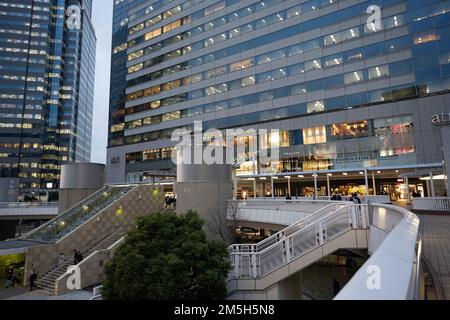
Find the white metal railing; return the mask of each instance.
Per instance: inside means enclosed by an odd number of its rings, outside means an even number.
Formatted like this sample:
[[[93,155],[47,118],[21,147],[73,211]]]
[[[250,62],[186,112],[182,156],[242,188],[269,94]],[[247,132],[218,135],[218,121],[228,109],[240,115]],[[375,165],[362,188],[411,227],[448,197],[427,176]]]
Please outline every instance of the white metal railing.
[[[319,201],[326,202],[333,201],[331,196],[317,196],[314,200],[314,196],[307,197],[309,196],[297,197],[293,196],[292,200],[287,200],[283,197],[266,197],[250,198],[245,201],[256,201],[261,199],[269,201],[269,200],[276,201],[294,201],[292,202],[299,201]],[[391,203],[390,196],[388,195],[371,195],[367,196],[359,196],[363,204],[374,203],[387,204]],[[352,201],[352,196],[342,196],[342,201]]]
[[[322,212],[322,210],[327,210],[331,206],[341,206],[345,205],[345,202],[338,202],[330,205],[330,201],[307,201],[303,200],[295,201],[255,199],[254,200],[240,201],[228,201],[227,216],[227,220],[247,221],[272,224],[290,226],[306,218],[314,213]]]
[[[365,229],[368,227],[368,207],[365,205],[357,205],[342,203],[332,203],[318,211],[257,244],[233,245],[229,247],[229,254],[232,267],[232,270],[229,276],[233,278],[249,277],[254,278],[262,277],[300,257],[330,240],[349,230],[358,228]]]
[[[21,208],[36,208],[45,207],[43,208],[52,207],[58,207],[58,202],[0,202],[0,209]]]
[[[413,198],[413,209],[418,210],[442,211],[450,211],[450,197],[428,197],[426,198]]]
[[[388,205],[373,204],[372,221],[373,226],[385,232],[388,236],[379,238],[379,245],[375,245],[373,254],[352,278],[337,296],[335,300],[407,300],[419,298],[419,286],[420,280],[419,276],[421,252],[421,241],[419,231],[419,220],[416,215],[400,207]]]

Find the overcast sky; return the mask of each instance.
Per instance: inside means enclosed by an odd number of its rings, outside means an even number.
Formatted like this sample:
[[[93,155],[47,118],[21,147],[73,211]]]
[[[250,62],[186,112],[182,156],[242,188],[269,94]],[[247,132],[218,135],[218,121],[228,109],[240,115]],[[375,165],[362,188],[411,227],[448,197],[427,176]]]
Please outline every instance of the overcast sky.
[[[97,41],[96,74],[95,88],[94,107],[92,147],[92,154],[91,161],[95,163],[106,163],[106,152],[108,128],[110,71],[112,26],[113,0],[93,0],[93,23],[96,31]]]

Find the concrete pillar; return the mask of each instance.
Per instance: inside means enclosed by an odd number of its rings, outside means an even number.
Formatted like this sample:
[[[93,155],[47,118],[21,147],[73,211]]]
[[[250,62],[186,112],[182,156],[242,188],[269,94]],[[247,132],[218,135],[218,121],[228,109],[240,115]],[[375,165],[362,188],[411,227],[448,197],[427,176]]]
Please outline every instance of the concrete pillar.
[[[253,181],[253,188],[254,194],[254,198],[257,198],[257,189],[256,191],[257,187],[257,178],[255,177]]]
[[[331,193],[330,182],[330,177],[327,173],[327,193],[328,197],[331,197]]]
[[[275,177],[271,176],[271,190],[272,198],[276,197],[275,196],[274,191],[274,178]]]
[[[376,172],[372,171],[372,177],[373,191],[374,195],[377,195],[376,186],[375,173]]]
[[[365,171],[364,169],[365,180],[366,196],[369,196],[369,186],[368,177],[368,173],[367,168]]]
[[[237,179],[237,175],[236,170],[233,170],[233,199],[236,200],[237,200],[237,188],[238,184]]]
[[[291,188],[291,179],[290,177],[286,180],[288,180],[288,195],[292,197]]]
[[[430,180],[431,194],[432,197],[436,197],[435,190],[434,182],[433,177],[433,175],[431,171],[429,173]]]
[[[314,198],[316,201],[317,197],[318,188],[317,181],[317,177],[318,175],[316,171],[313,176],[314,178]]]
[[[286,279],[281,281],[277,284],[278,288],[278,300],[301,300],[303,299],[302,276],[301,271],[292,275]]]
[[[443,126],[440,128],[441,132],[441,137],[443,156],[444,165],[445,173],[448,179],[447,180],[447,196],[449,196],[450,198],[450,126]]]
[[[408,205],[411,204],[411,197],[409,187],[409,180],[407,176],[405,178],[406,189],[407,195],[407,203]]]

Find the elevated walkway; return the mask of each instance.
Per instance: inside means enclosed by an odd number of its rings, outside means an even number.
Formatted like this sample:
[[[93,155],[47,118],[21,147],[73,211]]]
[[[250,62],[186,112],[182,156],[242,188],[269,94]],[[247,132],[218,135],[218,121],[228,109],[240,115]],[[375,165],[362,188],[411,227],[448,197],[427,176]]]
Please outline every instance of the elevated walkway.
[[[301,219],[265,240],[256,244],[234,245],[229,248],[232,269],[227,283],[228,287],[229,299],[291,299],[296,297],[296,283],[299,277],[299,271],[340,249],[363,249],[372,254],[369,265],[365,264],[345,288],[341,292],[338,299],[376,299],[384,295],[385,299],[417,299],[419,295],[421,242],[418,232],[418,221],[415,215],[401,208],[389,205],[373,204],[356,205],[346,202],[333,202]],[[228,213],[228,220],[247,221],[262,219],[264,224],[269,215],[262,214],[265,210],[269,210],[263,200],[259,211],[256,198],[249,209],[246,204],[230,205],[232,214]],[[372,265],[384,265],[383,272],[385,279],[389,279],[390,283],[382,283],[390,291],[380,290],[375,293],[368,289],[366,283],[370,274],[364,273]],[[281,223],[284,218],[276,215],[271,215],[273,224]],[[296,204],[292,201],[292,206],[301,206],[300,202]],[[284,206],[289,206],[290,201],[284,201]],[[398,276],[399,282],[395,281]]]
[[[58,215],[58,203],[41,203],[37,202],[29,203],[18,202],[16,203],[0,203],[0,221],[3,220],[45,220],[52,219]]]

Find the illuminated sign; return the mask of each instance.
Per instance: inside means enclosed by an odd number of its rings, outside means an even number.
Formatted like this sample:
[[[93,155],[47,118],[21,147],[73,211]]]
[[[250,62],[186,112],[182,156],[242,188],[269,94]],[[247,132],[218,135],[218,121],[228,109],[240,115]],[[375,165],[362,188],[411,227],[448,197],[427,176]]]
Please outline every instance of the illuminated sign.
[[[450,113],[440,113],[442,114],[433,115],[432,118],[432,124],[435,126],[449,125],[450,123]]]

